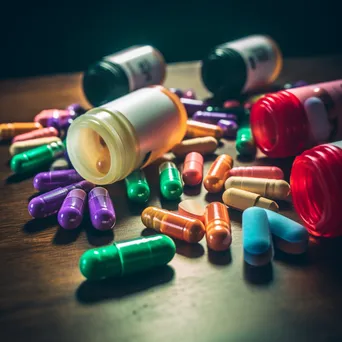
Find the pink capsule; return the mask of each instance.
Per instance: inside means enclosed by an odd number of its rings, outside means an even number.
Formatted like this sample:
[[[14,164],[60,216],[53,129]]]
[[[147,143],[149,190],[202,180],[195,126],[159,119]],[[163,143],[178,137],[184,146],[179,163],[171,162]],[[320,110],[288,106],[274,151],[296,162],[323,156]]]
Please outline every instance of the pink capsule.
[[[49,119],[50,119],[57,116],[57,117],[61,118],[70,116],[70,111],[68,110],[50,109],[46,109],[48,110],[44,110],[37,114],[34,118],[34,122],[39,122],[42,126],[46,127]]]
[[[195,186],[201,183],[203,176],[203,156],[200,154],[196,152],[192,152],[188,154],[187,155],[184,162],[184,166],[182,174],[182,179],[183,177],[184,184],[191,186]]]
[[[223,107],[226,108],[231,108],[240,107],[241,105],[239,101],[235,100],[228,100],[224,102]]]
[[[231,169],[229,173],[229,176],[250,177],[257,178],[278,179],[283,179],[284,177],[283,171],[279,168],[278,167],[266,166],[252,166],[248,167],[236,167]]]
[[[18,135],[13,138],[12,143],[18,142],[21,141],[31,140],[41,138],[58,136],[58,131],[53,127],[46,127],[48,128],[44,128],[32,131]]]

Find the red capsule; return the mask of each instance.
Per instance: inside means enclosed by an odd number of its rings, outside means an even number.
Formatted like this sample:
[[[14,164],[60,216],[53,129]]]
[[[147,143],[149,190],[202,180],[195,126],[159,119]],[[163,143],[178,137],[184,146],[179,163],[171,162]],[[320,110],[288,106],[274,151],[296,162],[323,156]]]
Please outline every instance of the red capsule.
[[[267,166],[252,166],[248,167],[238,167],[232,168],[229,172],[229,176],[249,177],[256,178],[278,179],[284,179],[284,175],[282,170],[281,169],[277,167]]]
[[[187,154],[184,162],[184,166],[182,174],[182,179],[183,177],[184,184],[191,186],[195,186],[201,183],[203,176],[203,158],[201,154],[197,152],[192,152]]]

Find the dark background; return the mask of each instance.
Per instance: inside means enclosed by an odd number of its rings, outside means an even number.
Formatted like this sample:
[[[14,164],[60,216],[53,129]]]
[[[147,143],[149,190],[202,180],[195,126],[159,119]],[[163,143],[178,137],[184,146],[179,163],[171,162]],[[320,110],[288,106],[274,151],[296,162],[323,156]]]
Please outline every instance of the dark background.
[[[30,1],[20,1],[4,2],[0,10],[1,16],[0,24],[1,34],[0,78],[84,70],[90,63],[105,55],[136,44],[150,44],[161,50],[168,62],[201,59],[210,48],[220,43],[255,33],[269,34],[279,43],[285,56],[307,56],[338,53],[342,51],[342,39],[340,1],[227,1],[144,1],[88,1],[72,0],[68,2],[57,1],[40,4]]]

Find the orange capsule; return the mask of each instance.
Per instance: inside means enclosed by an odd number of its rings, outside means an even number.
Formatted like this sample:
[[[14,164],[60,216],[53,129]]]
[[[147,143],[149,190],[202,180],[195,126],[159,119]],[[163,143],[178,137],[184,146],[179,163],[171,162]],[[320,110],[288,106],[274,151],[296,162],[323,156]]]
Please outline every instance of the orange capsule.
[[[16,136],[25,133],[35,130],[42,129],[42,125],[36,122],[16,122],[12,123],[8,123],[0,124],[0,140],[6,140],[11,139]]]
[[[18,142],[21,141],[31,140],[35,139],[58,136],[58,132],[56,128],[52,127],[48,127],[44,128],[35,130],[15,136],[12,141],[12,143]]]
[[[206,236],[207,244],[209,248],[215,251],[223,251],[228,249],[231,244],[232,239],[231,234],[231,226],[227,208],[225,205],[219,202],[213,202],[207,205],[205,215],[205,222]]]
[[[197,152],[191,152],[186,156],[182,173],[182,177],[184,182],[184,184],[191,186],[195,186],[201,183],[203,176],[203,158],[201,154]]]
[[[233,166],[233,161],[232,157],[226,154],[223,154],[216,158],[216,159],[210,167],[208,172],[204,179],[203,183],[206,190],[211,193],[215,193],[221,191],[223,187],[224,183],[229,176],[229,172]]]
[[[222,138],[224,133],[221,127],[214,125],[206,123],[196,121],[192,120],[188,120],[187,123],[187,127],[186,136],[190,138],[202,137],[211,136],[217,139],[218,139]]]
[[[165,210],[161,208],[153,207],[147,207],[142,213],[141,218],[143,223],[147,228],[151,228],[157,231],[167,235],[171,237],[191,243],[197,243],[203,238],[205,233],[205,229],[203,223],[199,220],[188,217],[183,216],[179,214]]]
[[[280,168],[271,166],[250,166],[248,167],[240,167],[232,168],[229,173],[229,177],[230,176],[249,177],[256,178],[279,179],[283,179],[284,177],[283,171]]]

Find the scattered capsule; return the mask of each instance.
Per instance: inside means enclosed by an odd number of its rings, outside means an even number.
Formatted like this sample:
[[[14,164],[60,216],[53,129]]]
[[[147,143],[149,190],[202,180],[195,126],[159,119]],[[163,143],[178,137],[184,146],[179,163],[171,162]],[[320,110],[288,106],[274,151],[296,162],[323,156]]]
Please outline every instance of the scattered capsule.
[[[286,253],[291,254],[301,254],[305,252],[307,248],[308,244],[309,236],[307,231],[304,226],[286,217],[269,210],[265,210],[266,214],[267,214],[270,230],[273,236],[274,246],[280,250]]]
[[[83,217],[84,210],[86,202],[86,197],[87,195],[85,191],[81,189],[74,189],[69,192],[64,200],[62,205],[58,213],[58,221],[61,227],[65,229],[75,229],[81,224]]]
[[[177,88],[169,88],[170,91],[175,94],[180,98],[182,98],[184,93],[181,89]]]
[[[173,200],[177,199],[182,195],[183,191],[183,186],[180,174],[175,164],[171,162],[166,161],[159,166],[160,183],[160,187],[161,193],[163,197],[169,200]]]
[[[205,233],[205,229],[203,223],[199,220],[184,216],[177,213],[173,212],[160,208],[152,207],[147,207],[142,213],[141,218],[142,222],[147,228],[151,228],[157,231],[174,238],[185,241],[189,243],[197,243],[203,238]]]
[[[72,103],[74,104],[71,104],[65,109],[72,113],[75,113],[72,115],[76,116],[79,116],[85,113],[86,111],[81,105],[77,103]]]
[[[180,100],[183,104],[187,112],[188,116],[192,116],[195,112],[200,111],[204,111],[207,106],[207,105],[204,101],[191,99],[185,98],[180,98]]]
[[[185,140],[180,143],[175,145],[172,150],[172,151],[176,157],[183,157],[187,154],[191,152],[197,152],[203,155],[214,153],[218,146],[218,143],[216,139],[212,137],[203,137],[201,138],[196,138]]]
[[[230,220],[227,209],[225,205],[219,202],[213,202],[207,205],[205,213],[205,224],[206,236],[207,244],[209,248],[215,251],[223,251],[228,249],[231,244],[232,239],[231,234],[231,227]]]
[[[278,179],[283,179],[284,177],[283,171],[279,168],[278,167],[266,166],[251,166],[247,167],[236,167],[231,169],[229,173],[229,176],[247,177],[257,178]]]
[[[143,203],[147,202],[150,196],[150,188],[146,179],[144,172],[141,170],[134,170],[127,178],[126,176],[125,182],[127,190],[127,194],[129,199],[134,202]]]
[[[187,127],[186,136],[190,138],[212,136],[217,139],[219,139],[223,137],[223,132],[222,128],[216,125],[190,120],[188,120],[187,123]]]
[[[271,179],[261,178],[239,177],[229,177],[224,184],[226,189],[232,188],[236,188],[252,192],[260,195],[267,198],[282,200],[286,200],[290,193],[290,185],[286,181],[282,180]]]
[[[271,262],[274,254],[268,218],[265,210],[261,208],[253,207],[245,210],[242,216],[242,228],[243,240],[244,258],[245,262],[253,266],[264,266]]]
[[[203,183],[206,190],[211,193],[215,193],[221,191],[227,178],[228,178],[230,169],[233,167],[233,161],[232,157],[226,154],[222,154],[214,161],[210,167],[208,172],[204,179]]]
[[[43,126],[46,127],[48,124],[48,120],[54,117],[58,118],[67,117],[69,118],[70,116],[70,111],[66,110],[52,109],[46,109],[48,110],[44,110],[37,114],[34,118],[34,122],[38,122],[39,123]]]
[[[238,124],[235,121],[231,120],[225,120],[221,119],[223,120],[219,120],[217,124],[223,131],[223,133],[224,137],[231,138],[237,137],[236,136],[238,128]]]
[[[305,81],[301,80],[293,83],[288,83],[284,84],[283,88],[286,89],[296,88],[299,87],[306,86],[309,84]]]
[[[200,203],[199,201],[191,199],[190,199],[182,201],[178,205],[178,212],[180,215],[188,217],[199,220],[203,223],[204,223],[205,210],[205,206]]]
[[[15,142],[11,144],[10,148],[9,146],[9,151],[12,156],[16,155],[23,152],[27,151],[40,146],[50,144],[54,142],[61,142],[61,139],[55,136],[51,137],[47,137],[29,140]]]
[[[47,126],[51,127],[55,127],[59,131],[63,130],[67,130],[70,125],[73,121],[74,118],[76,118],[76,113],[65,110],[57,110],[59,111],[54,111],[53,115],[47,120]]]
[[[96,187],[91,190],[88,196],[89,210],[91,220],[92,224],[96,229],[101,230],[108,230],[112,229],[115,225],[116,221],[116,215],[114,209],[113,204],[108,192],[105,188],[101,187]]]
[[[246,110],[241,106],[226,108],[214,106],[209,106],[205,108],[206,113],[207,112],[212,112],[225,113],[232,114],[236,115],[239,121],[240,121],[246,118],[246,114],[247,114]]]
[[[28,210],[31,216],[35,218],[41,218],[49,216],[57,213],[61,206],[64,200],[69,192],[74,189],[81,189],[87,192],[91,190],[95,185],[87,181],[82,181],[77,183],[55,189],[38,196],[34,198],[30,201],[28,206]]]
[[[111,158],[110,153],[107,147],[105,147],[102,149],[102,153],[99,157],[96,163],[97,170],[100,172],[104,174],[106,174],[109,172],[111,164]]]
[[[64,187],[71,184],[82,181],[83,179],[73,168],[68,170],[64,170],[45,172],[38,173],[35,177],[33,181],[33,185],[36,190],[41,191],[49,191],[60,187]]]
[[[220,120],[232,120],[236,121],[238,117],[234,114],[218,112],[212,112],[198,111],[193,115],[192,120],[216,125]]]
[[[195,91],[193,89],[189,89],[185,91],[184,92],[182,96],[183,98],[196,100],[197,99]]]
[[[141,237],[129,240],[117,242],[112,245],[100,247],[88,250],[81,256],[79,264],[80,271],[84,277],[90,280],[100,280],[108,278],[117,278],[144,271],[161,266],[165,265],[172,260],[176,251],[176,246],[172,239],[165,235],[154,235],[147,237]]]
[[[235,100],[228,100],[224,102],[223,107],[227,109],[232,108],[240,107],[241,105],[239,101]]]
[[[252,156],[256,154],[256,147],[252,133],[249,123],[245,123],[241,126],[240,126],[237,132],[236,144],[236,148],[239,153],[240,154],[244,156]]]
[[[45,127],[47,128],[42,128],[18,135],[13,138],[12,143],[29,140],[42,138],[51,137],[57,137],[59,133],[58,132],[54,127]]]
[[[14,138],[15,136],[30,132],[34,130],[42,129],[43,127],[39,123],[35,122],[16,122],[12,123],[6,123],[0,124],[0,141],[3,140],[8,140]]]
[[[55,159],[60,156],[64,154],[65,147],[63,142],[54,142],[46,145],[40,146],[35,148],[18,154],[13,157],[10,165],[13,172],[18,173],[23,173],[32,171],[41,167],[49,164]]]
[[[254,206],[272,210],[278,212],[279,208],[276,202],[263,197],[257,194],[244,190],[233,188],[228,188],[223,194],[222,199],[224,203],[228,206],[242,211],[250,207]]]
[[[50,171],[65,170],[70,168],[69,163],[67,159],[65,158],[58,158],[52,163],[50,167]]]
[[[184,163],[183,171],[182,172],[182,176],[184,183],[185,184],[191,186],[195,186],[201,183],[202,182],[203,174],[203,156],[197,152],[189,152],[191,153],[187,154]]]

